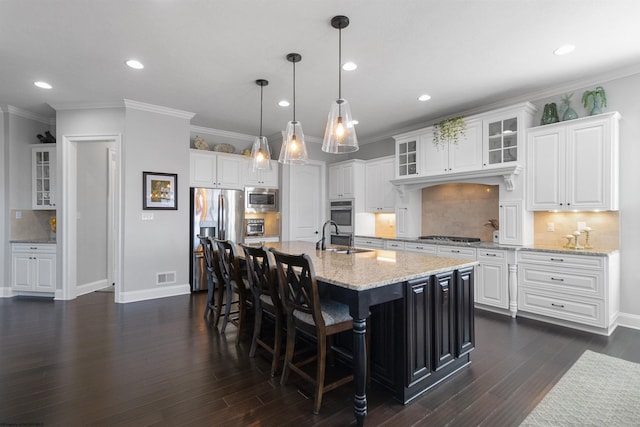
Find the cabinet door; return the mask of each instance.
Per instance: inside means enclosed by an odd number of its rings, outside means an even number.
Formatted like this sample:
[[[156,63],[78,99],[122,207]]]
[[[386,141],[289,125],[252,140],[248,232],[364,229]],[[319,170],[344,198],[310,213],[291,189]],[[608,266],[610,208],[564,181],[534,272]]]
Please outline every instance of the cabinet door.
[[[368,162],[365,166],[365,210],[369,212],[380,212],[382,203],[381,202],[381,195],[380,188],[382,180],[381,173],[381,167],[379,162]]]
[[[32,254],[14,254],[12,257],[12,288],[15,290],[24,290],[29,291],[33,290],[33,272],[31,268],[32,260]]]
[[[422,153],[421,164],[421,168],[423,176],[429,176],[445,174],[449,171],[449,146],[440,144],[436,145],[433,142],[433,132],[431,131],[423,135],[420,140]]]
[[[406,313],[407,325],[407,384],[409,386],[422,379],[429,376],[434,369],[432,357],[432,318],[430,314],[433,304],[433,288],[430,278],[421,278],[407,283]]]
[[[455,144],[449,144],[448,151],[449,172],[462,172],[472,170],[477,170],[482,168],[482,121],[468,121],[466,125],[465,135]]]
[[[455,289],[454,293],[456,301],[456,351],[455,356],[459,357],[471,351],[475,347],[474,312],[474,267],[468,268],[457,270],[455,281]]]
[[[499,166],[506,163],[519,161],[521,155],[518,142],[520,135],[518,120],[518,115],[516,114],[505,118],[489,118],[484,121],[483,128],[484,141],[483,156],[483,167]]]
[[[329,166],[329,199],[336,199],[342,196],[342,177],[340,164],[335,166]]]
[[[354,164],[346,164],[341,166],[342,186],[342,197],[349,198],[355,198],[354,171]]]
[[[56,147],[32,147],[32,209],[37,210],[47,210],[55,208],[56,184],[55,178],[56,172]]]
[[[217,159],[215,153],[198,153],[190,152],[190,187],[199,187],[212,188],[217,186],[216,174]]]
[[[566,158],[565,151],[564,132],[556,127],[548,132],[544,129],[529,133],[528,140],[527,167],[527,206],[529,210],[551,210],[564,209],[565,189],[565,166]]]
[[[500,203],[499,208],[499,222],[500,226],[499,231],[499,241],[501,244],[512,245],[523,245],[523,224],[522,226],[524,213],[522,209],[522,202],[518,201],[505,201]]]
[[[244,185],[251,187],[278,188],[278,161],[270,161],[271,166],[271,170],[263,170],[253,171],[253,166],[252,162],[249,158],[246,162],[244,173]]]
[[[416,137],[402,139],[396,141],[396,178],[404,178],[416,176],[420,174],[419,163],[420,138]]]
[[[507,287],[507,276],[506,267],[503,262],[493,262],[487,261],[483,258],[479,256],[478,275],[476,301],[479,303],[495,307],[506,309],[508,308]]]
[[[38,254],[33,257],[33,265],[35,272],[33,286],[33,290],[44,292],[51,292],[55,291],[56,285],[56,278],[55,276],[56,268],[55,264],[56,260],[56,256],[52,254]]]
[[[453,272],[441,273],[435,276],[433,305],[434,327],[433,341],[435,358],[434,359],[434,367],[436,371],[442,368],[454,360],[455,344],[455,300],[453,296],[454,276]]]
[[[588,210],[595,209],[610,210],[611,166],[611,156],[608,120],[604,120],[584,125],[568,126],[567,131],[567,166],[566,171],[567,187],[566,200],[568,209]]]
[[[241,189],[244,187],[242,175],[243,168],[242,163],[243,160],[241,156],[225,156],[219,155],[217,159],[216,172],[218,186],[221,188],[230,189]]]
[[[394,185],[390,181],[394,179],[394,160],[390,158],[380,162],[380,169],[381,181],[380,189],[382,204],[381,211],[391,213],[395,212],[396,192]]]

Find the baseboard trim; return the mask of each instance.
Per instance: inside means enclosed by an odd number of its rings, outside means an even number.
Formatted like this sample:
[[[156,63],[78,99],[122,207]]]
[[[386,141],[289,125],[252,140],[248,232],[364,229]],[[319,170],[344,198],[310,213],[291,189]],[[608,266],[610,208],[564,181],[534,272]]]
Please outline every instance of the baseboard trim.
[[[632,314],[620,312],[618,316],[618,325],[621,326],[633,329],[640,330],[640,316]]]
[[[7,298],[15,296],[15,295],[11,287],[7,286],[8,287],[0,287],[0,298]]]
[[[167,286],[151,289],[140,290],[138,291],[120,292],[117,299],[114,301],[117,303],[126,303],[149,300],[174,296],[189,294],[191,292],[189,284],[182,284],[180,285]]]
[[[78,286],[76,290],[76,297],[90,293],[98,290],[103,289],[109,286],[108,280],[106,278],[100,280]]]

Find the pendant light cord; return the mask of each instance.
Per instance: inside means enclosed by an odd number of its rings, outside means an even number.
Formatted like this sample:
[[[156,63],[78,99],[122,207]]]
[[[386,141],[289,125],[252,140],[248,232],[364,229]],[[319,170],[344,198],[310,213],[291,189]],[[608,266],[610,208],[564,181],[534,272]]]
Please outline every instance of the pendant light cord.
[[[295,116],[296,110],[296,86],[295,67],[295,61],[293,61],[293,121],[295,124],[296,120],[296,114]]]
[[[263,115],[263,92],[264,86],[261,85],[261,94],[260,113],[260,127],[259,136],[262,137]]]
[[[342,71],[341,62],[341,34],[342,28],[339,28],[339,65],[338,63],[339,71],[339,97],[337,98],[341,99],[342,98],[341,93],[341,69]]]

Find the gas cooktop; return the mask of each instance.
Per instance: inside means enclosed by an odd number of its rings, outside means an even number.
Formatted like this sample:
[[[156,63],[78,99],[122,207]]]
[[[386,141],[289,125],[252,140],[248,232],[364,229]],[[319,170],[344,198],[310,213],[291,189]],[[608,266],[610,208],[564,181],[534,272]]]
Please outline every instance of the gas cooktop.
[[[476,242],[480,242],[482,239],[475,237],[466,237],[448,236],[432,235],[427,236],[420,236],[419,239],[426,240],[448,241],[452,242],[471,243]]]

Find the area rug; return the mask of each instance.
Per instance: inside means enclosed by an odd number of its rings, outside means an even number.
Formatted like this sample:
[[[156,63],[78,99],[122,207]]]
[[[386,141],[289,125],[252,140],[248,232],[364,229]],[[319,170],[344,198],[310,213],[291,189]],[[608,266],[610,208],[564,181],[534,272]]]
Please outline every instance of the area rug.
[[[520,427],[545,426],[614,426],[619,427],[640,426],[640,364],[630,362],[587,350],[583,354],[527,417]]]

